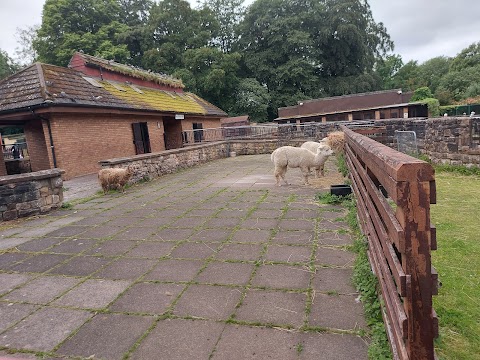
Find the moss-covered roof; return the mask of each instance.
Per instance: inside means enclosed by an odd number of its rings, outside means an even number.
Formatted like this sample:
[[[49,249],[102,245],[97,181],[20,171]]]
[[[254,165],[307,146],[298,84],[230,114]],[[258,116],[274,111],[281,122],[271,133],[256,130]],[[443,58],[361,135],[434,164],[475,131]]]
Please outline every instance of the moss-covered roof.
[[[103,69],[143,80],[150,81],[158,84],[165,85],[177,88],[185,88],[182,80],[169,75],[145,70],[140,68],[123,64],[111,60],[107,60],[78,52],[75,55],[82,58],[86,66],[95,67],[99,67]]]
[[[0,82],[0,112],[22,109],[32,106],[86,106],[98,108],[113,108],[129,110],[141,110],[170,113],[179,113],[225,117],[226,113],[217,107],[191,93],[183,92],[183,90],[171,91],[148,88],[140,86],[98,79],[91,79],[72,69],[45,64],[36,63]]]

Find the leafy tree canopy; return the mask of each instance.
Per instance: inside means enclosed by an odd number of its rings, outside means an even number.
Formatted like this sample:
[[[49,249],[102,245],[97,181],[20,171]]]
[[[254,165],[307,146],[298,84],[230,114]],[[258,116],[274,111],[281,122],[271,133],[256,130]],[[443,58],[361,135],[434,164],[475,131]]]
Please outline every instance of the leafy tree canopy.
[[[0,80],[14,73],[19,70],[19,65],[14,62],[9,56],[6,52],[0,49]]]

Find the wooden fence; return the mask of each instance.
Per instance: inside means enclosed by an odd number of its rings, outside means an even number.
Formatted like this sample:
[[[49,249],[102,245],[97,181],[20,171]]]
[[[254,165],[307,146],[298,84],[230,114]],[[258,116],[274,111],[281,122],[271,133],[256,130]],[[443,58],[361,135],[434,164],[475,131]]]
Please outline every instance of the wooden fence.
[[[432,306],[432,295],[436,295],[438,290],[438,276],[431,264],[431,251],[436,249],[435,229],[430,223],[430,205],[436,202],[436,194],[433,167],[427,163],[394,150],[343,126],[346,139],[346,161],[350,171],[353,188],[356,198],[360,225],[369,243],[368,254],[372,268],[379,281],[380,292],[383,299],[383,315],[394,359],[434,359],[434,338],[438,336],[438,321]]]

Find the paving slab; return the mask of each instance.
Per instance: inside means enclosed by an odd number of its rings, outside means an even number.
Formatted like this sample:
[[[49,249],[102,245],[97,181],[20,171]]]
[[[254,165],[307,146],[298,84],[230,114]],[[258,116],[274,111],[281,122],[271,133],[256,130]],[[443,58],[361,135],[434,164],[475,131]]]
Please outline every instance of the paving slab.
[[[110,310],[115,311],[132,313],[153,314],[160,315],[164,313],[184,288],[184,285],[174,284],[139,283],[137,283],[130,288],[123,294],[110,306]]]
[[[221,333],[225,326],[223,323],[211,321],[195,320],[168,319],[159,321],[155,329],[152,330],[131,357],[134,360],[154,359],[163,360],[208,359],[214,348]]]
[[[87,276],[97,271],[109,263],[111,259],[97,257],[91,256],[79,256],[73,258],[69,261],[53,269],[48,273],[52,274],[72,276]]]
[[[42,273],[54,267],[72,257],[70,255],[54,254],[37,254],[30,257],[18,264],[12,267],[11,270],[15,271],[24,272],[33,272]]]
[[[366,328],[366,323],[364,317],[362,304],[357,300],[355,295],[334,295],[316,294],[311,310],[308,321],[311,326],[316,326],[346,330],[357,330]]]
[[[252,323],[260,323],[266,325],[283,325],[292,326],[298,328],[304,324],[305,313],[306,295],[302,293],[298,293],[275,291],[253,290],[248,290],[245,298],[236,313],[235,319]]]
[[[10,349],[24,349],[38,351],[50,351],[93,315],[89,312],[85,311],[61,309],[62,308],[43,308],[29,316],[5,332],[0,337],[0,345]]]
[[[270,328],[227,325],[218,343],[212,359],[240,359],[244,360],[273,359],[283,360],[298,359],[297,352],[297,345],[300,341],[299,334]]]
[[[337,246],[352,245],[353,243],[353,239],[352,235],[348,234],[342,234],[342,233],[327,231],[329,232],[319,232],[318,235],[318,244],[321,245],[332,245]]]
[[[340,294],[351,294],[357,292],[352,284],[353,270],[349,268],[344,269],[340,268],[317,268],[312,282],[312,286],[315,291],[320,292],[329,292],[334,291]]]
[[[78,239],[74,239],[66,240],[60,244],[56,245],[49,250],[49,252],[54,253],[60,253],[71,254],[80,253],[92,247],[99,242],[96,240],[82,239]]]
[[[219,243],[199,243],[187,242],[182,244],[181,244],[171,252],[171,257],[174,258],[193,259],[197,259],[204,260],[208,258],[214,254],[219,246]]]
[[[232,242],[249,243],[264,243],[269,240],[271,235],[271,231],[267,230],[241,229],[235,232],[231,240]]]
[[[227,320],[234,311],[235,307],[239,301],[242,294],[241,289],[221,286],[197,285],[191,285],[183,294],[174,309],[173,314],[180,316],[192,316],[215,320]]]
[[[279,227],[281,232],[282,231],[303,230],[306,231],[314,229],[315,225],[315,221],[311,219],[284,219],[279,222]]]
[[[258,268],[252,282],[252,286],[282,289],[307,289],[309,286],[311,271],[300,266],[278,265],[263,265]]]
[[[2,300],[10,301],[25,302],[33,304],[47,304],[80,282],[80,279],[57,276],[40,276],[24,285],[4,296]]]
[[[57,300],[53,302],[53,305],[64,306],[88,309],[103,309],[114,300],[128,287],[130,286],[131,282],[127,281],[119,281],[90,279],[71,290]]]
[[[137,245],[139,241],[124,241],[108,240],[97,244],[98,245],[89,250],[84,253],[87,255],[93,255],[114,256],[118,256],[124,254]]]
[[[96,278],[117,279],[135,279],[149,271],[156,263],[158,261],[151,259],[144,259],[126,258],[116,260],[106,267],[94,275]]]
[[[20,274],[16,274],[0,273],[0,295],[5,293],[24,283],[25,283],[33,278],[33,276],[32,275]]]
[[[233,230],[215,229],[201,229],[193,234],[187,241],[206,242],[223,242],[227,240],[230,236]]]
[[[156,258],[166,257],[172,250],[175,244],[171,242],[144,242],[139,244],[134,248],[126,253],[125,256],[128,257]]]
[[[312,246],[301,246],[273,245],[269,245],[265,256],[265,260],[268,261],[276,262],[293,263],[297,262],[302,263],[309,263],[311,258],[312,250]]]
[[[253,261],[258,260],[261,254],[263,249],[263,245],[259,244],[226,244],[216,253],[216,259],[223,260],[246,261]]]
[[[314,230],[310,231],[280,231],[273,237],[272,242],[276,244],[289,244],[308,245],[312,245],[315,235]]]
[[[76,334],[65,342],[61,346],[56,352],[61,355],[78,356],[85,358],[92,357],[104,359],[122,359],[123,356],[148,329],[153,324],[154,320],[152,317],[117,314],[98,314],[89,322],[82,326]]]
[[[0,269],[3,270],[7,270],[14,265],[14,264],[23,260],[30,256],[31,256],[31,254],[16,252],[9,252],[1,254],[0,255]]]
[[[354,263],[355,258],[355,254],[352,252],[347,250],[336,248],[330,248],[319,246],[317,249],[315,257],[315,263],[318,265],[332,265],[344,267],[352,267]]]
[[[8,303],[0,302],[0,332],[2,332],[11,326],[18,322],[32,313],[39,307],[31,304],[20,304]]]
[[[190,229],[167,228],[160,230],[156,233],[150,237],[150,240],[173,241],[177,241],[186,240],[194,233],[194,230]]]
[[[33,252],[45,250],[51,247],[64,241],[64,239],[45,237],[47,238],[40,238],[31,240],[16,247],[18,249],[22,251],[31,251]]]
[[[166,259],[159,262],[149,273],[144,276],[144,280],[164,281],[173,282],[191,282],[196,275],[203,266],[205,262],[198,260],[182,260]]]
[[[303,348],[299,358],[303,360],[311,359],[334,360],[357,359],[367,359],[368,357],[367,341],[358,336],[346,334],[309,333],[301,334],[301,341]]]
[[[246,285],[250,278],[254,268],[254,264],[238,263],[210,262],[204,270],[197,276],[195,280],[201,283],[219,284],[228,285]]]

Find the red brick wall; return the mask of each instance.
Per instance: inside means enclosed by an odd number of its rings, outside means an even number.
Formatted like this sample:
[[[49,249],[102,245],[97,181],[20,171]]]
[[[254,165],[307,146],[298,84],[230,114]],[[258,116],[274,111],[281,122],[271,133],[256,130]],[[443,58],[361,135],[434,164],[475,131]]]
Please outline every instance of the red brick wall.
[[[74,177],[97,172],[100,168],[98,161],[108,159],[135,155],[135,150],[133,139],[132,123],[139,122],[147,122],[148,126],[152,152],[164,150],[163,141],[163,129],[162,118],[131,116],[111,114],[54,114],[51,119],[51,125],[55,146],[57,162],[57,167],[66,171],[64,178],[69,179]]]
[[[31,120],[25,124],[24,131],[31,165],[31,169],[33,172],[53,168],[53,160],[49,151],[50,147],[48,131],[45,132],[41,120]]]

